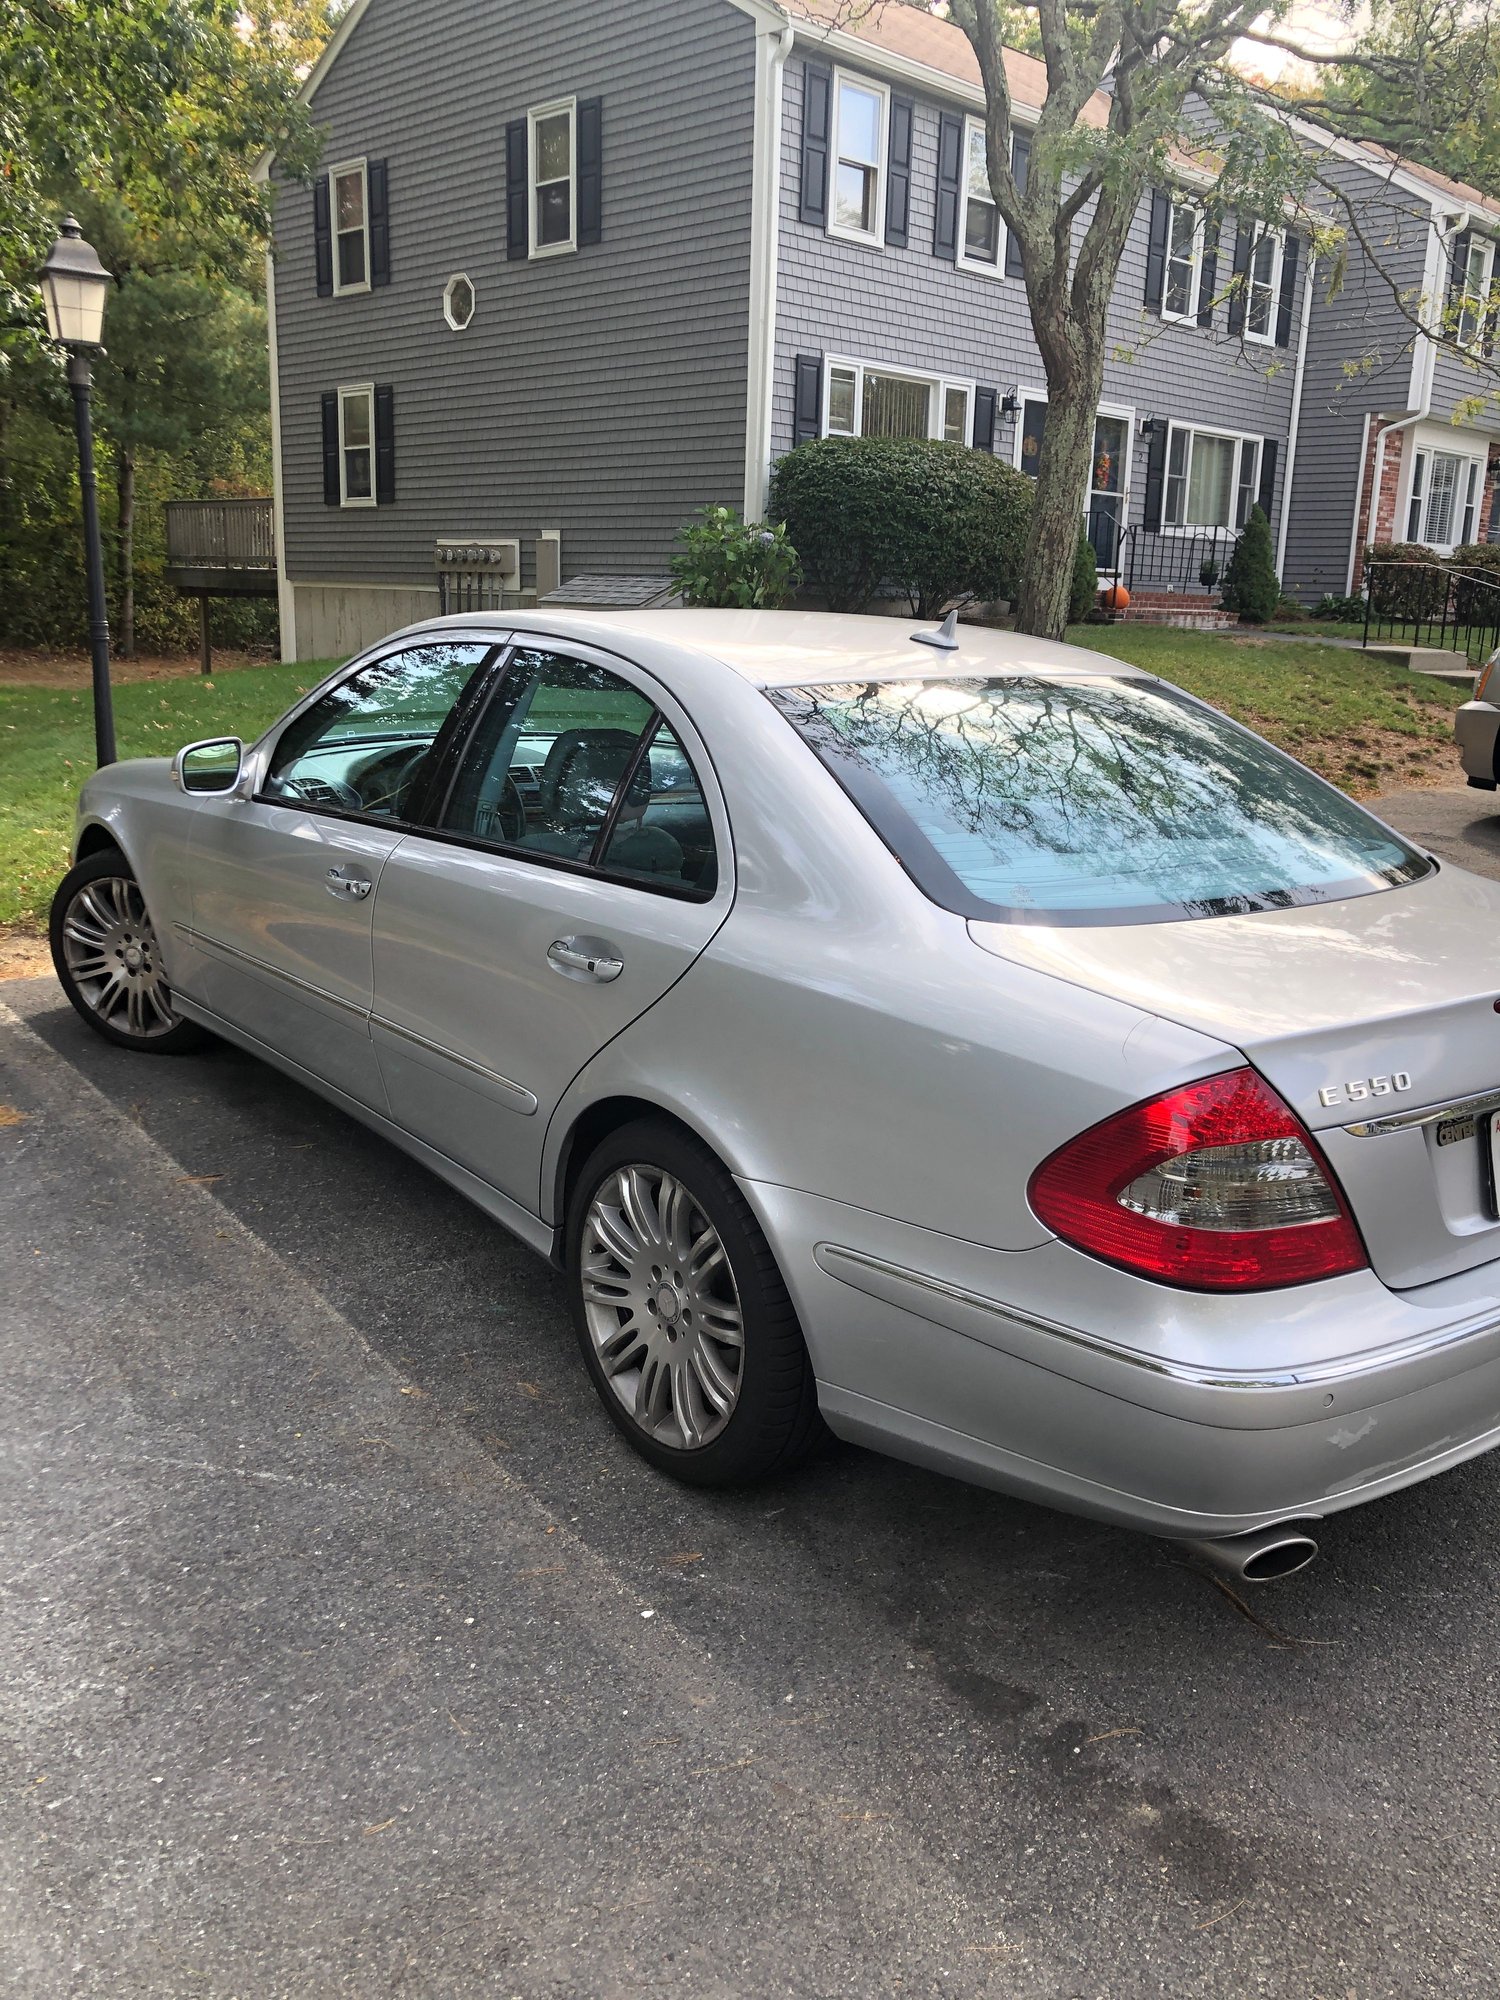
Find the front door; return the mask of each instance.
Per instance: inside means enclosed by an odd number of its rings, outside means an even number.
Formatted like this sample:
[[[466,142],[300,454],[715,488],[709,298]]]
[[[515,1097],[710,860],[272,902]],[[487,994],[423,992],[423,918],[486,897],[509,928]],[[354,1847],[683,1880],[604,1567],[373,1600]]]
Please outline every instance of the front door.
[[[497,649],[489,642],[404,648],[361,667],[290,719],[254,777],[252,794],[205,798],[192,819],[189,860],[192,901],[188,993],[229,1023],[363,1103],[384,1108],[368,1024],[372,983],[371,936],[375,886],[403,836],[441,732],[478,667]]]
[[[1096,417],[1088,496],[1085,513],[1087,534],[1101,573],[1113,573],[1118,567],[1121,534],[1124,526],[1126,501],[1125,477],[1130,428],[1126,418],[1101,414]],[[1038,474],[1047,417],[1047,401],[1041,397],[1025,398],[1020,416],[1020,469],[1032,478]]]
[[[651,680],[570,645],[565,652],[539,644],[518,650],[463,750],[435,829],[403,840],[381,875],[375,898],[373,1037],[392,1113],[403,1126],[536,1213],[542,1146],[551,1112],[582,1067],[679,979],[719,929],[733,897],[727,823],[717,791],[699,781],[707,762],[686,718]]]

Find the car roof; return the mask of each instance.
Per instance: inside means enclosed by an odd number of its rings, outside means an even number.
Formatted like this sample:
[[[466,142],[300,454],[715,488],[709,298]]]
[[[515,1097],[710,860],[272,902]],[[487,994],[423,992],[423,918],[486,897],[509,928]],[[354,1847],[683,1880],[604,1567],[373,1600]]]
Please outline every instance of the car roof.
[[[807,611],[761,611],[677,608],[621,611],[573,611],[560,607],[537,607],[521,611],[467,614],[425,622],[420,629],[495,631],[500,628],[607,646],[628,637],[700,653],[722,663],[756,686],[765,687],[834,680],[1076,673],[1108,676],[1140,671],[1115,658],[1061,643],[973,624],[960,624],[956,651],[913,643],[915,633],[936,631],[936,621]]]

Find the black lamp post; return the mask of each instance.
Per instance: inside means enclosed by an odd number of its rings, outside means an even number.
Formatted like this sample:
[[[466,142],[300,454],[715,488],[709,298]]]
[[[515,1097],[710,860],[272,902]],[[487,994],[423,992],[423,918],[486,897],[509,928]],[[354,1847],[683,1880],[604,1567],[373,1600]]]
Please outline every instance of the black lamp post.
[[[67,375],[74,401],[78,445],[88,589],[97,764],[101,766],[117,761],[109,668],[109,638],[101,536],[99,523],[90,402],[92,357],[101,352],[105,305],[112,280],[92,246],[82,240],[79,223],[68,215],[40,275],[50,338],[68,351]]]

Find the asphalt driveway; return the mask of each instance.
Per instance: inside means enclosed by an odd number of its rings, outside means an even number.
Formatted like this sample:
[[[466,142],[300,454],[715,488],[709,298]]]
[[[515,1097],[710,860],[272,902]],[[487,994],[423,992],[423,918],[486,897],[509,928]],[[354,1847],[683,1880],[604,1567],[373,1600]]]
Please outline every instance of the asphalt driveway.
[[[1500,1523],[1500,1462],[1491,1459],[1331,1523],[1313,1570],[1239,1603],[1161,1544],[973,1490],[840,1446],[784,1485],[732,1497],[682,1492],[636,1461],[593,1405],[554,1276],[418,1168],[289,1082],[225,1046],[182,1060],[129,1058],[90,1038],[46,980],[0,987],[0,1255],[0,1746],[0,1991],[26,1996],[695,1995],[1298,1996],[1488,1995],[1500,1907],[1500,1607],[1492,1582]],[[1435,846],[1500,874],[1500,839],[1481,795],[1417,793],[1382,808]]]

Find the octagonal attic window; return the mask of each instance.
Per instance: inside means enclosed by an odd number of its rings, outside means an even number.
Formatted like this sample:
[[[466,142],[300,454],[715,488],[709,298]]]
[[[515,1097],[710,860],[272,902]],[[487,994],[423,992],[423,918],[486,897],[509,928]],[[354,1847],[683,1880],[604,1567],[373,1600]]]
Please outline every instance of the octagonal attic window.
[[[463,331],[471,323],[476,307],[476,296],[473,284],[468,275],[460,274],[450,278],[444,291],[443,300],[444,318],[454,331]]]

